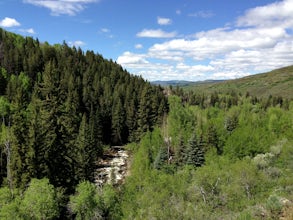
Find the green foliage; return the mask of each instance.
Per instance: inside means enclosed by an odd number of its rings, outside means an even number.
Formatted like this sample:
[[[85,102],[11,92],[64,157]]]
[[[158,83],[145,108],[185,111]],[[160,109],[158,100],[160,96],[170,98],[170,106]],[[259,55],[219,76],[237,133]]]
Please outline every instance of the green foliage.
[[[59,210],[57,202],[56,193],[54,187],[50,184],[48,179],[44,179],[40,180],[36,179],[32,179],[27,190],[25,191],[23,199],[20,205],[20,210],[23,215],[25,219],[54,219],[59,216]]]
[[[225,124],[224,126],[226,130],[230,133],[232,133],[233,129],[234,131],[238,125],[238,117],[239,113],[237,108],[231,108],[228,115],[226,116],[225,120]]]
[[[3,68],[0,66],[0,95],[4,95],[5,93],[6,88],[7,84],[7,71]]]
[[[280,214],[282,210],[283,206],[281,202],[279,197],[275,195],[270,195],[266,202],[266,207],[270,212],[273,218],[277,218]]]
[[[204,157],[204,149],[202,145],[202,139],[199,139],[199,140],[194,136],[192,136],[189,140],[186,148],[184,154],[184,158],[185,164],[190,165],[192,165],[196,167],[199,167],[203,165],[205,160]]]
[[[0,209],[5,205],[9,203],[12,200],[12,196],[10,191],[9,188],[5,187],[1,187],[3,188],[0,188]]]
[[[0,219],[13,219],[20,220],[24,219],[21,214],[20,209],[21,199],[18,197],[17,197],[12,200],[12,198],[11,194],[9,195],[10,199],[6,200],[1,200],[6,203],[0,208]],[[0,199],[5,199],[3,198],[2,198]],[[1,193],[2,195],[2,192],[0,192]],[[0,190],[1,191],[1,188]]]
[[[165,164],[167,164],[169,157],[168,152],[168,148],[166,146],[162,146],[159,151],[155,159],[154,164],[154,168],[157,169],[162,169]]]
[[[76,151],[75,155],[76,155],[75,159],[77,162],[78,166],[76,167],[76,171],[77,179],[86,180],[93,180],[94,178],[93,174],[95,170],[95,163],[98,156],[99,150],[99,148],[95,143],[92,137],[92,134],[91,136],[87,135],[90,134],[91,130],[87,121],[86,115],[83,115],[82,120],[80,124],[79,134],[78,134],[75,145],[76,145],[75,151]]]
[[[256,154],[263,153],[269,150],[269,146],[271,139],[265,129],[261,128],[256,129],[255,127],[246,126],[244,127],[240,127],[234,131],[228,139],[227,138],[226,144],[224,148],[224,152],[227,154],[231,155],[233,157],[237,157],[242,158],[246,156],[255,156]]]
[[[70,207],[72,210],[76,215],[76,219],[99,219],[101,216],[101,210],[98,209],[98,202],[99,202],[97,198],[97,187],[89,182],[82,182],[77,186],[76,190],[76,194],[75,195],[70,197]]]
[[[115,190],[109,184],[103,187],[98,189],[94,184],[87,181],[85,181],[78,184],[75,195],[70,196],[70,208],[75,215],[76,213],[76,219],[119,219],[120,211],[117,194]]]
[[[261,109],[257,102],[253,105],[248,97],[238,96],[234,99],[231,95],[231,103],[222,108],[222,96],[218,97],[218,104],[211,108],[201,108],[197,106],[182,105],[182,100],[175,96],[169,96],[169,103],[170,112],[162,130],[166,142],[157,142],[156,146],[152,138],[154,133],[147,133],[141,141],[138,150],[134,150],[133,160],[131,168],[131,176],[127,178],[122,190],[121,201],[123,219],[261,219],[275,219],[280,216],[282,209],[278,205],[281,200],[275,201],[269,196],[274,192],[278,192],[277,196],[281,195],[288,199],[292,199],[292,154],[293,139],[290,134],[292,121],[289,117],[290,111],[277,107],[269,107],[265,109]],[[272,114],[278,115],[278,119],[282,119],[279,127],[276,120],[271,126],[281,128],[278,130],[270,128],[269,119]],[[172,160],[166,162],[168,141],[170,141],[170,153]],[[225,126],[226,118],[230,118],[230,126]],[[170,170],[172,166],[172,172],[166,172],[166,165]]]
[[[3,117],[7,116],[10,112],[10,103],[2,96],[0,96],[0,114],[2,118],[3,121]]]

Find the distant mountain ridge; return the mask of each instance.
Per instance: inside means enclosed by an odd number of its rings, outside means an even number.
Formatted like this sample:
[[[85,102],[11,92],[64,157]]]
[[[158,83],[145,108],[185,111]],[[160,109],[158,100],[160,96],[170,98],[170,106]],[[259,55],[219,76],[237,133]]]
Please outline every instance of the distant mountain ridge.
[[[178,80],[170,80],[164,81],[159,80],[155,81],[152,81],[151,84],[165,86],[186,86],[202,84],[211,83],[217,83],[225,81],[226,80],[210,80],[198,81],[194,81]]]

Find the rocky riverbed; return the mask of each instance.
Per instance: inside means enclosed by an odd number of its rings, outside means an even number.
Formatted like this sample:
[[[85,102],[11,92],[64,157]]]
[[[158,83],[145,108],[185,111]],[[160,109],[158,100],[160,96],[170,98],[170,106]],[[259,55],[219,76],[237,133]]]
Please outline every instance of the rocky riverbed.
[[[99,159],[97,162],[97,166],[95,179],[95,183],[99,186],[106,184],[110,184],[115,185],[123,183],[125,177],[127,173],[129,155],[127,151],[121,146],[112,146],[112,147],[104,152],[104,154],[103,158]]]

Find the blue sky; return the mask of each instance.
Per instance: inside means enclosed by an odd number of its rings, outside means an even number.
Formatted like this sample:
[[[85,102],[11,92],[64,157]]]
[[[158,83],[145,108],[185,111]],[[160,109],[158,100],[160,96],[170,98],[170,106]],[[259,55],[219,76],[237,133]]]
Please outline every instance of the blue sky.
[[[0,26],[5,29],[16,33],[37,38],[42,42],[46,41],[52,44],[65,42],[71,46],[81,47],[84,51],[91,50],[117,62],[131,73],[139,75],[150,81],[157,80],[187,80],[194,81],[210,79],[231,79],[262,72],[293,64],[293,0],[201,0],[0,0]]]

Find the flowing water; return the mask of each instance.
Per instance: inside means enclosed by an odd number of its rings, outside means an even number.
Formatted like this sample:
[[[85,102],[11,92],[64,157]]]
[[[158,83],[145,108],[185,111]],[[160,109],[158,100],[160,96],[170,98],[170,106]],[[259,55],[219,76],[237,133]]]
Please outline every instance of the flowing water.
[[[95,179],[95,183],[99,186],[106,184],[118,185],[119,184],[123,183],[125,177],[127,173],[128,168],[128,164],[129,155],[127,151],[125,150],[123,146],[113,146],[108,150],[104,152],[104,154],[103,158],[102,158],[97,161],[97,166]]]

